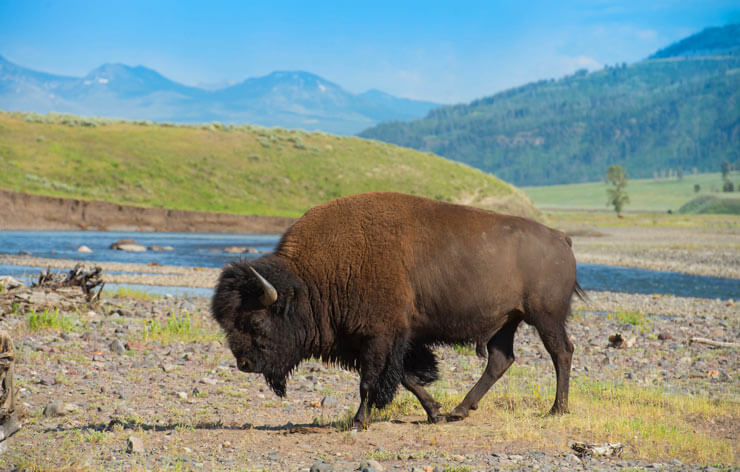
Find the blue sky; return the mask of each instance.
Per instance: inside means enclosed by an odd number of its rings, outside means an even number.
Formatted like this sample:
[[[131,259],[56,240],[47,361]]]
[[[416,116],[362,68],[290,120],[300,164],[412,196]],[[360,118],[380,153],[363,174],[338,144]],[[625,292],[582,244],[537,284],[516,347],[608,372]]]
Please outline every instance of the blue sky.
[[[465,102],[535,80],[560,77],[582,67],[593,69],[622,62],[633,63],[670,43],[705,28],[740,21],[740,4],[737,0],[547,1],[381,1],[201,1],[146,0],[106,1],[0,0],[0,55],[23,66],[57,74],[82,76],[106,61],[151,67],[169,78],[190,85],[226,85],[279,70],[302,70],[313,72],[355,93],[374,88],[399,96],[448,103]]]

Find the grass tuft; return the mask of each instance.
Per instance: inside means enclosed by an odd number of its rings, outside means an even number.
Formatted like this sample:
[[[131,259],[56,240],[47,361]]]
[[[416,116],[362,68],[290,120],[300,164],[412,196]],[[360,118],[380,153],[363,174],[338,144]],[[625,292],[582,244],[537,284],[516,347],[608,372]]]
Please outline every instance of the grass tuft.
[[[58,309],[51,310],[46,307],[43,312],[38,312],[32,310],[26,314],[26,323],[28,328],[33,331],[44,330],[54,330],[62,332],[69,332],[75,330],[77,323],[72,317],[61,314]]]
[[[157,320],[147,320],[143,333],[141,335],[145,341],[155,341],[165,344],[171,344],[175,342],[207,342],[222,339],[223,335],[220,331],[206,329],[197,318],[192,318],[189,312],[186,311],[179,314],[171,313],[164,323]]]

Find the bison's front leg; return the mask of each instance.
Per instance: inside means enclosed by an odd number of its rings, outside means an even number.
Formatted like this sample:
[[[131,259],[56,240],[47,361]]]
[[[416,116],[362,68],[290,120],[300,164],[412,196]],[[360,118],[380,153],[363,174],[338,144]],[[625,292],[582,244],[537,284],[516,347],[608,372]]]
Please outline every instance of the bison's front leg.
[[[395,342],[389,343],[382,339],[375,339],[368,342],[361,356],[360,365],[360,405],[353,421],[353,429],[367,428],[369,422],[370,412],[373,407],[382,408],[392,401],[396,390],[403,376],[403,358],[405,350],[405,342]]]
[[[402,381],[402,385],[417,397],[428,416],[428,421],[431,423],[436,423],[445,419],[445,416],[440,413],[441,404],[434,399],[421,385],[416,382],[413,376],[406,374]]]

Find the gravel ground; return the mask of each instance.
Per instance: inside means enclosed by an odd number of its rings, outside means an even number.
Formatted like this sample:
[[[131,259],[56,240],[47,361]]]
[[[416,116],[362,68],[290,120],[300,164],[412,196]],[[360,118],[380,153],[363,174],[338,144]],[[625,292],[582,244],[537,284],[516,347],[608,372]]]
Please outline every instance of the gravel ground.
[[[0,326],[13,334],[17,351],[17,375],[25,427],[11,439],[11,448],[0,460],[0,470],[373,470],[460,471],[487,470],[740,470],[737,446],[732,447],[732,459],[723,463],[694,463],[689,459],[636,450],[627,443],[622,457],[578,457],[570,447],[573,441],[590,441],[576,430],[547,440],[546,420],[538,416],[521,420],[535,423],[539,439],[522,436],[512,441],[505,431],[517,426],[493,424],[480,410],[462,422],[428,425],[420,408],[394,413],[373,423],[369,430],[352,434],[341,423],[353,414],[358,403],[357,374],[312,361],[303,362],[288,383],[288,398],[276,398],[259,376],[240,373],[208,311],[209,300],[196,297],[164,297],[148,300],[109,298],[91,308],[68,292],[42,293],[20,299],[9,292],[0,295]],[[588,302],[574,300],[569,332],[576,346],[572,372],[572,383],[596,381],[659,389],[667,394],[691,395],[737,405],[740,400],[740,359],[737,348],[719,348],[691,340],[697,337],[735,344],[740,336],[740,312],[734,301],[590,291]],[[706,245],[696,232],[657,231],[652,237],[621,229],[603,236],[574,236],[574,245],[579,261],[627,265],[668,270],[677,263],[685,272],[738,278],[737,234],[709,236]],[[528,371],[552,384],[553,366],[534,330],[522,325],[515,341],[516,364],[487,395],[496,399],[515,386]],[[105,270],[131,272],[106,281],[209,287],[214,285],[218,270],[117,264],[101,264]],[[484,364],[469,349],[438,347],[441,379],[432,390],[439,395],[464,393],[478,378]],[[73,314],[71,326],[61,329],[32,330],[28,325],[27,311],[43,312],[46,307]],[[717,440],[737,441],[740,431],[736,415],[696,424]],[[194,331],[169,339],[156,336],[156,328],[185,313],[190,313]],[[19,256],[1,256],[0,262],[44,267],[72,268],[74,261],[41,260]],[[617,333],[633,345],[624,349],[610,348],[608,338]],[[615,312],[642,313],[635,324],[619,322]],[[552,400],[547,394],[539,409],[544,413]]]
[[[17,376],[26,425],[12,440],[11,450],[0,462],[2,471],[33,464],[46,471],[66,467],[84,470],[307,470],[313,466],[327,470],[356,470],[369,458],[378,461],[373,470],[625,470],[721,470],[738,466],[737,450],[734,463],[716,469],[671,458],[645,461],[627,454],[625,458],[578,458],[569,447],[570,442],[584,439],[575,434],[546,446],[502,440],[495,427],[475,412],[464,422],[428,426],[421,411],[374,422],[369,430],[353,434],[332,422],[352,414],[358,402],[356,374],[312,361],[303,363],[289,382],[288,398],[277,399],[258,376],[240,373],[208,314],[208,299],[200,298],[165,297],[153,300],[107,299],[97,308],[89,309],[80,301],[70,303],[68,295],[32,297],[38,312],[48,302],[69,312],[79,311],[75,327],[67,330],[29,330],[25,316],[14,313],[9,292],[5,294],[3,327],[14,333],[18,353]],[[690,342],[696,336],[732,342],[740,336],[738,307],[729,301],[592,292],[588,303],[575,301],[569,331],[577,347],[572,372],[574,384],[584,379],[647,386],[658,386],[665,391],[740,401],[740,362],[736,351]],[[438,392],[462,393],[478,378],[484,363],[468,350],[439,347],[441,382]],[[552,376],[552,363],[533,329],[524,325],[516,335],[517,364],[548,378]],[[155,322],[164,326],[173,314],[191,313],[200,339],[172,341],[147,339],[142,333]],[[623,324],[603,313],[616,310],[636,310],[647,314],[641,326]],[[713,426],[720,437],[738,438],[740,425],[719,421]],[[617,332],[636,341],[629,349],[609,348],[608,337]],[[505,375],[488,395],[496,396],[515,380],[514,373]]]

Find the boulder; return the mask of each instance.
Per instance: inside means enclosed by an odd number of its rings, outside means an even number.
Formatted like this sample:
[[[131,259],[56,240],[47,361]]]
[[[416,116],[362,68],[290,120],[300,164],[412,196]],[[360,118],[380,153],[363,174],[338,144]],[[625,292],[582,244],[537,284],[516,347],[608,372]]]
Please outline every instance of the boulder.
[[[146,247],[138,243],[134,240],[130,238],[125,238],[112,243],[109,247],[110,249],[127,251],[134,252],[144,252],[147,250]]]
[[[85,245],[81,245],[77,250],[78,253],[91,253],[93,252],[89,247]]]
[[[174,247],[170,246],[149,245],[148,250],[159,252],[172,251],[174,250]]]

